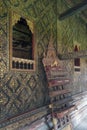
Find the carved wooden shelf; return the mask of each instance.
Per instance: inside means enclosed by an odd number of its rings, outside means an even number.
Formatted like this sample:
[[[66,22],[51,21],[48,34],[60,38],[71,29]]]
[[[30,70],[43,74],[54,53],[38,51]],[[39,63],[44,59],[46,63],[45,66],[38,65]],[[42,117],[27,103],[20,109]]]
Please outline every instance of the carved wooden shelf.
[[[77,108],[75,107],[77,106],[73,105],[69,107],[64,109],[64,110],[61,111],[56,113],[56,115],[58,118],[62,118],[66,115]]]
[[[66,77],[67,73],[64,69],[63,71],[63,68],[55,66],[50,67],[52,66],[46,66],[45,68],[46,74],[48,79],[54,78],[55,79],[57,77]]]
[[[50,97],[54,97],[60,95],[67,94],[65,93],[70,93],[70,91],[68,90],[57,90],[59,91],[55,91],[49,92]]]
[[[54,101],[53,104],[55,108],[56,104],[57,106],[61,106],[60,105],[68,103],[73,101],[74,100],[70,97],[69,97],[62,99],[58,101]]]
[[[75,109],[75,107],[76,106],[72,105],[72,97],[70,95],[71,91],[70,90],[66,90],[64,86],[70,83],[70,80],[69,75],[66,69],[63,64],[64,63],[57,58],[59,57],[56,57],[55,48],[54,50],[52,43],[51,45],[51,40],[48,47],[47,55],[43,58],[43,62],[45,70],[48,83],[48,87],[50,99],[50,103],[49,107],[52,111],[53,118],[55,118],[56,117],[58,121],[57,122],[59,121],[60,122],[59,126],[60,126],[62,120],[67,123],[70,119],[69,118],[69,113]],[[58,128],[56,124],[57,129],[59,129],[59,127]],[[54,124],[55,126],[55,123]]]
[[[58,79],[60,80],[56,79],[52,79],[54,80],[50,80],[49,83],[48,81],[49,87],[53,87],[63,85],[67,84],[71,81],[68,79],[60,79],[62,80]]]

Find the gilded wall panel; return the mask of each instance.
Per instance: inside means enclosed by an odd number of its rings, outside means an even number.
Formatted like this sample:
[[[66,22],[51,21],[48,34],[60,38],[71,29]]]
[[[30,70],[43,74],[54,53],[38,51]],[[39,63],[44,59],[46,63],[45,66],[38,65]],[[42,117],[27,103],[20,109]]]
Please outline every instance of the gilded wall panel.
[[[56,29],[56,22],[55,18],[56,14],[54,12],[54,7],[55,1],[53,2],[45,0],[11,0],[3,1],[4,0],[0,1],[0,53],[1,57],[0,61],[1,73],[1,77],[0,100],[1,112],[0,116],[0,120],[3,120],[19,114],[21,114],[25,112],[45,105],[48,104],[49,100],[48,94],[47,85],[46,79],[44,73],[44,69],[41,60],[39,60],[43,55],[44,51],[46,51],[49,41],[51,29],[51,24],[53,27],[52,32],[54,36],[54,41],[56,41],[55,29]],[[24,72],[10,71],[9,68],[9,23],[9,19],[8,15],[9,9],[12,10],[14,10],[20,14],[29,18],[33,19],[36,25],[36,37],[38,52],[37,50],[38,60],[38,70],[36,73],[32,74],[28,72]],[[56,42],[55,43],[55,47],[56,46]]]

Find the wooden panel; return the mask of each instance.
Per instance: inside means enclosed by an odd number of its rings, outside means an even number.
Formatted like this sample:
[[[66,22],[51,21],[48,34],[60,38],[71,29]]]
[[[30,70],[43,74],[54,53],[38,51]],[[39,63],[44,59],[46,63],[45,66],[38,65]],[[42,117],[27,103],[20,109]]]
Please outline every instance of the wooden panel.
[[[53,103],[55,108],[56,104],[57,106],[60,105],[68,103],[73,101],[74,100],[70,97],[72,96],[65,98],[58,101],[54,101]]]
[[[55,91],[49,92],[50,97],[53,97],[64,94],[71,92],[68,90],[57,90],[59,91]]]
[[[45,68],[46,74],[48,79],[54,78],[55,79],[57,77],[62,77],[62,78],[66,76],[67,75],[67,71],[63,70],[64,69],[58,66],[52,66],[48,65],[50,66],[45,66]]]
[[[70,113],[71,111],[75,110],[75,105],[71,105],[73,106],[68,107],[65,109],[57,113],[56,113],[58,118],[62,118],[66,115]]]
[[[57,86],[64,85],[68,83],[69,83],[69,79],[65,78],[67,79],[57,79],[51,80],[47,83],[49,83],[49,87],[53,87]]]
[[[65,89],[64,90],[64,85],[68,84],[70,81],[69,77],[68,79],[68,75],[67,71],[63,65],[63,62],[58,59],[58,57],[56,57],[56,53],[54,48],[53,47],[50,40],[50,42],[48,48],[47,55],[44,57],[43,62],[47,78],[48,82],[49,93],[51,105],[49,106],[52,111],[52,114],[54,122],[54,127],[56,130],[61,128],[61,130],[64,126],[66,124],[70,121],[69,114],[69,113],[75,109],[75,105],[71,105],[70,101],[72,100],[70,98],[68,99],[70,91]]]

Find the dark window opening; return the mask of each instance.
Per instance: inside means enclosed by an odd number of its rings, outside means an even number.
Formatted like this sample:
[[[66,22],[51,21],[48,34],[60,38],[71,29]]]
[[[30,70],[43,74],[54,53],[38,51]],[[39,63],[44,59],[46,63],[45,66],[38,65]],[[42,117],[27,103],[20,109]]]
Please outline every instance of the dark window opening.
[[[33,54],[33,50],[32,52],[33,48],[32,49],[33,45],[33,34],[30,29],[28,25],[27,26],[27,21],[23,18],[21,17],[19,21],[13,26],[13,40],[12,38],[13,42],[13,46],[12,44],[13,52],[12,56],[15,57],[24,59],[28,59],[33,60],[34,59]]]

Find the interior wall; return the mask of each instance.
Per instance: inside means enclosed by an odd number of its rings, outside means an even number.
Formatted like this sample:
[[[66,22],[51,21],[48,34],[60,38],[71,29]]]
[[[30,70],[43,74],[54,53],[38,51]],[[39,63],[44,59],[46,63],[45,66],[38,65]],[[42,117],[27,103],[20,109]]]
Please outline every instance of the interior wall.
[[[37,108],[45,105],[48,104],[49,100],[47,88],[47,84],[43,74],[44,74],[43,66],[41,60],[44,51],[46,52],[50,37],[51,32],[52,32],[54,39],[54,46],[56,46],[56,24],[56,8],[55,4],[56,0],[52,1],[48,0],[11,0],[5,1],[1,0],[0,3],[0,50],[1,60],[0,58],[1,64],[1,75],[0,100],[0,109],[1,107],[0,115],[0,119],[2,120],[23,113],[27,111],[30,111]],[[37,69],[34,73],[18,71],[11,71],[9,68],[9,54],[10,56],[9,49],[9,17],[8,12],[9,14],[9,9],[12,10],[16,11],[16,12],[25,16],[30,19],[31,18],[34,20],[35,26],[36,39],[37,49],[37,55],[38,59],[36,59],[38,63]]]
[[[75,59],[68,60],[64,60],[64,64],[66,68],[69,73],[70,80],[70,84],[66,86],[66,90],[67,88],[72,91],[71,92],[73,96],[73,102],[76,106],[76,110],[75,111],[71,113],[71,117],[72,127],[76,127],[86,115],[85,113],[87,113],[86,111],[87,111],[87,77],[87,59],[85,56],[84,58],[80,58],[80,63],[79,70],[81,71],[75,71],[74,60]],[[82,18],[81,20],[80,13],[79,13],[72,15],[62,20],[57,19],[57,30],[58,28],[57,35],[57,44],[58,50],[57,48],[59,54],[66,54],[66,55],[70,52],[74,52],[74,46],[76,45],[78,46],[80,51],[83,51],[83,55],[84,53],[83,49],[84,50],[87,50],[87,34],[87,30],[85,22],[84,22]],[[61,1],[62,0],[57,1],[57,6],[58,18],[59,16],[59,15],[69,9],[69,7],[72,7],[71,4],[67,4],[66,0]],[[73,3],[70,1],[68,1],[68,3]]]
[[[1,109],[0,114],[0,120],[3,120],[9,117],[15,116],[19,114],[21,114],[27,111],[31,111],[32,110],[45,105],[48,104],[49,100],[47,87],[47,83],[44,75],[44,71],[42,61],[43,53],[47,51],[47,47],[49,42],[51,31],[52,29],[54,47],[56,48],[56,44],[58,44],[58,50],[63,53],[68,51],[68,46],[70,51],[74,50],[73,49],[73,39],[79,42],[84,40],[84,44],[85,42],[85,35],[82,40],[78,41],[79,37],[81,38],[81,32],[83,36],[83,30],[82,32],[76,31],[76,27],[78,23],[76,17],[72,17],[73,20],[66,22],[68,20],[65,20],[65,22],[60,23],[60,21],[57,21],[56,12],[58,11],[58,15],[61,12],[57,10],[56,11],[56,6],[61,7],[62,12],[64,9],[65,11],[65,6],[60,6],[61,0],[58,0],[56,5],[56,1],[56,0],[51,1],[49,0],[11,0],[5,1],[1,0],[0,3],[0,50],[1,60],[0,58],[1,66],[1,74],[0,101],[0,105]],[[21,13],[24,17],[26,15],[27,18],[31,18],[34,20],[35,24],[37,51],[38,58],[37,60],[38,64],[37,69],[34,73],[24,72],[11,71],[9,68],[9,54],[10,56],[9,49],[9,28],[8,24],[9,22],[8,13],[9,9],[12,10],[16,10],[20,15]],[[64,66],[65,64],[67,70],[69,73],[71,81],[68,87],[72,91],[72,95],[87,90],[87,68],[87,58],[81,59],[81,60],[80,69],[79,73],[74,71],[74,62],[75,61],[71,60],[64,61]],[[63,49],[59,48],[60,43],[63,43],[62,44]],[[81,26],[85,31],[85,27],[82,27],[83,24],[81,22]],[[63,38],[61,42],[61,37],[64,36],[64,40]],[[79,36],[77,33],[74,32],[79,32]],[[78,38],[75,37],[78,35]],[[57,38],[58,35],[58,40]]]
[[[71,90],[72,95],[87,91],[87,68],[86,70],[87,66],[87,58],[80,58],[80,66],[79,67],[80,71],[75,71],[74,60],[68,60],[64,61],[64,63],[68,72],[69,72],[70,82],[70,84],[65,87],[68,88],[70,90]]]
[[[74,52],[74,46],[76,45],[78,46],[80,51],[85,50],[87,50],[86,47],[87,49],[87,36],[86,36],[87,34],[86,25],[79,15],[78,13],[67,17],[62,20],[57,19],[57,48],[58,46],[57,51],[60,54],[66,54],[72,52]],[[74,94],[85,91],[87,90],[87,77],[86,79],[87,75],[87,68],[86,70],[87,64],[87,58],[80,58],[80,70],[81,71],[77,72],[74,70],[74,59],[69,60],[65,60],[64,62],[64,66],[65,64],[67,70],[69,73],[71,81],[69,87],[68,85],[69,89],[73,92],[71,93]],[[58,17],[59,19],[59,15],[69,9],[70,5],[69,6],[65,0],[62,1],[60,0],[58,1],[57,2],[57,11]],[[71,3],[70,1],[69,3]]]
[[[66,17],[62,20],[59,20],[59,16],[70,8],[76,5],[72,5],[71,7],[71,3],[72,3],[71,0],[67,3],[70,3],[70,4],[67,4],[66,0],[60,1],[62,0],[59,0],[57,3],[57,13],[58,11],[57,15],[58,13],[57,25],[58,31],[57,35],[59,48],[58,49],[59,53],[64,53],[62,54],[69,52],[73,52],[74,50],[74,46],[75,44],[79,45],[79,49],[82,50],[87,50],[87,43],[86,45],[87,41],[87,31],[86,22],[81,19],[81,15],[79,11],[79,14],[78,12],[76,13],[72,13],[72,15],[68,15],[68,17]],[[61,47],[62,45],[62,49]]]

